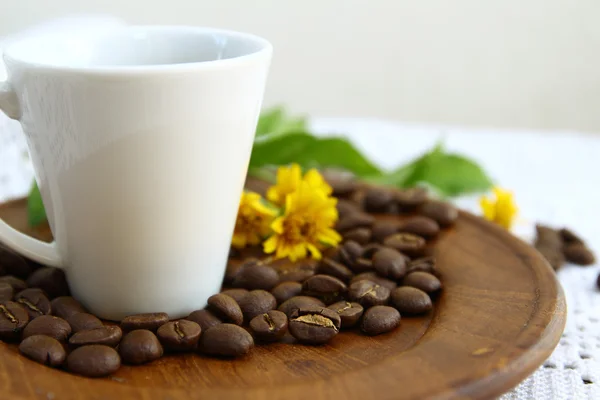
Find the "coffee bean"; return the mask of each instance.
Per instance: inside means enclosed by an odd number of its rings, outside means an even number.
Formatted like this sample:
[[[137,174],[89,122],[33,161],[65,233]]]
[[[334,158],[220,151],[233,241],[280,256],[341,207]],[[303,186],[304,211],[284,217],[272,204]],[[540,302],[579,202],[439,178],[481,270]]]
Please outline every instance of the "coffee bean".
[[[123,362],[128,364],[137,365],[148,363],[157,359],[163,355],[163,348],[155,334],[151,331],[146,329],[137,329],[131,331],[124,336],[121,341],[118,348],[119,354]]]
[[[303,284],[303,294],[316,297],[327,303],[338,300],[347,290],[347,286],[339,279],[332,276],[319,274],[307,279]]]
[[[345,240],[352,240],[362,245],[369,243],[371,236],[371,230],[368,228],[355,228],[344,233],[343,238]]]
[[[323,344],[331,340],[339,331],[341,324],[341,319],[337,312],[329,309],[313,305],[297,309],[293,312],[289,322],[289,331],[299,342],[314,345]]]
[[[429,257],[424,257],[416,259],[410,262],[407,269],[407,274],[418,271],[423,272],[427,272],[437,276],[440,274],[436,267],[436,259],[432,256],[427,256]]]
[[[595,257],[591,250],[588,249],[584,244],[576,243],[572,243],[564,246],[563,250],[566,260],[571,263],[578,265],[585,266],[593,265],[595,262]]]
[[[458,209],[451,204],[446,202],[430,200],[419,207],[419,212],[424,216],[432,219],[437,222],[441,226],[448,226],[454,224],[457,219],[459,214]]]
[[[194,322],[187,320],[170,321],[162,326],[157,330],[157,335],[160,341],[165,348],[171,351],[177,352],[188,351],[195,349],[200,337],[202,331],[200,325]]]
[[[204,353],[210,355],[229,357],[237,357],[242,356],[248,353],[254,345],[254,341],[251,335],[244,329],[239,326],[231,324],[221,324],[212,327],[202,334],[200,341],[199,350]]]
[[[9,301],[13,299],[14,291],[13,287],[9,284],[4,282],[0,282],[0,302]]]
[[[567,228],[563,228],[559,230],[559,233],[562,239],[565,244],[575,244],[573,243],[585,244],[584,240],[574,232],[571,230]]]
[[[400,325],[401,317],[400,313],[395,308],[387,306],[375,306],[366,310],[363,317],[361,325],[361,330],[368,335],[378,335],[392,331]]]
[[[376,272],[382,276],[394,280],[402,279],[406,273],[408,258],[396,250],[389,248],[383,248],[375,253],[372,260],[372,264]]]
[[[295,265],[294,268],[288,269],[280,270],[279,281],[282,282],[292,281],[295,282],[302,282],[315,274],[316,267],[314,264],[304,263],[300,263],[299,265]]]
[[[365,308],[374,307],[372,306],[388,304],[387,303],[390,297],[390,289],[386,288],[368,280],[361,280],[350,285],[348,292],[348,298],[352,301],[358,302],[360,304]]]
[[[332,190],[332,195],[335,197],[342,197],[350,195],[351,193],[355,191],[358,185],[353,176],[348,174],[344,174],[337,171],[333,172],[323,171],[322,174],[327,183],[331,186]]]
[[[325,307],[325,305],[322,301],[317,298],[308,296],[294,296],[281,304],[278,308],[278,310],[284,313],[289,317],[291,316],[294,311],[300,308],[309,306],[313,305],[321,307]]]
[[[27,310],[20,304],[10,301],[6,301],[1,303],[0,304],[0,340],[11,341],[19,339],[23,330],[29,322],[29,318]]]
[[[94,315],[86,313],[77,313],[66,319],[71,327],[74,333],[87,330],[90,330],[103,327],[102,322]]]
[[[233,247],[230,247],[229,254],[228,253],[228,258],[236,258],[241,256],[239,255],[241,255],[239,250]]]
[[[28,312],[30,319],[31,320],[42,315],[47,315],[51,313],[51,304],[49,299],[47,298],[42,290],[38,288],[28,288],[18,293],[15,297],[15,301],[23,306]]]
[[[223,290],[221,293],[229,296],[235,300],[237,302],[238,302],[249,292],[247,289],[237,288],[233,288],[235,289],[231,289]]]
[[[440,232],[440,227],[438,223],[433,219],[422,216],[414,216],[409,218],[404,221],[399,229],[400,232],[409,233],[423,237],[427,237],[428,238],[436,236]]]
[[[429,311],[434,307],[431,300],[427,293],[419,289],[407,286],[399,287],[392,292],[391,297],[391,304],[403,314],[410,314],[412,315],[421,314]]]
[[[223,322],[208,310],[196,310],[191,313],[186,319],[193,322],[197,323],[201,328],[203,332],[211,327],[222,323]]]
[[[276,310],[272,310],[268,312],[254,317],[250,322],[250,328],[252,331],[255,338],[260,341],[265,342],[274,342],[279,340],[286,334],[288,327],[288,316],[282,312]]]
[[[370,227],[376,219],[373,216],[362,212],[356,212],[347,215],[337,221],[334,229],[338,232],[344,232],[353,229],[363,227]]]
[[[20,278],[25,278],[31,274],[32,269],[26,259],[15,252],[0,244],[0,271],[7,275],[12,275],[16,276]]]
[[[53,367],[58,367],[62,365],[66,358],[66,351],[60,342],[51,337],[43,335],[35,335],[26,338],[19,344],[19,351],[27,357],[39,363]]]
[[[364,309],[359,303],[353,302],[341,301],[328,306],[328,308],[338,313],[340,317],[341,321],[341,328],[349,328],[355,326],[363,314]]]
[[[395,199],[401,210],[407,211],[413,209],[413,208],[422,204],[427,200],[427,189],[420,187],[416,187],[397,191],[395,194]]]
[[[93,345],[91,344],[104,345],[114,347],[118,345],[122,337],[122,331],[120,327],[115,325],[109,325],[89,330],[80,331],[73,334],[69,339],[69,344],[73,347],[78,347],[86,345]]]
[[[279,277],[277,273],[273,268],[256,261],[251,261],[243,264],[239,271],[232,281],[232,286],[239,287],[251,290],[259,289],[264,290],[271,290],[279,281]]]
[[[362,257],[357,259],[354,263],[352,268],[353,272],[358,273],[370,272],[374,270],[373,264],[371,260],[370,259],[362,258]]]
[[[119,355],[116,350],[111,347],[100,345],[88,345],[77,348],[68,355],[67,360],[67,367],[69,371],[83,376],[92,377],[101,377],[109,375],[116,372],[120,368],[121,362]]]
[[[302,284],[298,282],[282,282],[275,287],[271,292],[275,298],[278,304],[280,304],[291,298],[300,294],[302,290]]]
[[[386,247],[378,243],[371,243],[363,247],[363,251],[361,257],[365,258],[370,260],[375,253],[376,252],[381,249]]]
[[[396,282],[386,278],[381,277],[375,272],[366,272],[357,275],[351,280],[350,285],[356,282],[363,280],[368,280],[391,290],[395,289],[397,286]]]
[[[600,291],[600,273],[597,278],[596,283],[597,289],[599,289]]]
[[[243,314],[237,302],[231,297],[221,293],[211,296],[207,301],[208,306],[207,307],[214,315],[224,322],[233,323],[240,326],[243,322]]]
[[[41,267],[33,272],[27,279],[27,283],[29,287],[36,287],[42,289],[47,295],[51,299],[61,296],[65,296],[69,294],[69,289],[63,271],[57,268],[49,267]]]
[[[550,227],[538,224],[536,227],[536,237],[534,245],[537,250],[542,254],[555,271],[561,268],[566,260],[563,251],[563,242],[560,232]]]
[[[354,241],[350,240],[345,242],[339,249],[339,254],[340,262],[349,267],[352,268],[355,262],[363,253],[363,249],[361,245]]]
[[[426,243],[425,239],[419,236],[409,233],[398,233],[392,235],[388,237],[384,240],[384,246],[389,247],[395,249],[400,252],[409,256],[417,256],[421,255],[425,247]]]
[[[429,273],[425,272],[412,272],[406,276],[403,280],[403,285],[417,288],[427,293],[433,293],[441,289],[442,285],[439,279],[433,275]]]
[[[235,277],[239,272],[241,268],[242,264],[241,263],[230,260],[228,260],[225,273],[224,280],[224,284],[230,285]]]
[[[382,188],[370,188],[365,192],[364,204],[365,210],[371,212],[386,212],[394,200],[394,192],[388,189]]]
[[[347,200],[338,198],[338,202],[337,202],[336,206],[338,213],[339,218],[344,218],[349,215],[354,213],[358,213],[362,212],[361,208],[354,202]]]
[[[71,334],[72,330],[67,321],[61,318],[49,315],[42,315],[32,320],[31,320],[23,330],[23,338],[35,335],[46,335],[52,337],[61,342],[65,342]]]
[[[149,330],[154,332],[162,325],[169,321],[169,317],[167,313],[160,312],[158,313],[147,313],[128,316],[123,319],[120,324],[121,329],[125,332],[136,330]]]
[[[8,276],[4,276],[0,277],[0,282],[10,284],[13,288],[15,293],[17,293],[27,288],[28,287],[26,282],[25,281],[21,279],[11,275],[6,275]]]
[[[269,292],[262,290],[253,290],[246,295],[239,303],[241,309],[244,317],[244,321],[248,322],[256,316],[267,312],[277,307],[277,302],[274,296]]]
[[[400,228],[400,223],[396,221],[389,221],[385,220],[383,221],[377,221],[373,224],[372,229],[372,236],[371,240],[375,242],[382,243],[386,237],[398,232],[399,226]]]
[[[72,297],[70,296],[63,296],[55,298],[51,302],[51,308],[52,314],[61,318],[66,319],[75,314],[81,312],[86,312],[83,306]]]
[[[354,275],[352,271],[342,264],[327,258],[323,258],[320,263],[318,267],[316,272],[319,274],[328,275],[335,277],[345,282],[349,281],[352,277]]]

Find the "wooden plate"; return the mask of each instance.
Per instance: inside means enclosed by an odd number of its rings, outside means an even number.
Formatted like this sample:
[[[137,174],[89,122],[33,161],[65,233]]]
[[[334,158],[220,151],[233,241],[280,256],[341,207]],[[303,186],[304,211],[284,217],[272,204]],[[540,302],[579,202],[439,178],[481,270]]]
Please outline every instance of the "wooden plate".
[[[16,347],[0,343],[0,394],[5,399],[159,399],[163,400],[204,399],[300,399],[321,400],[344,399],[418,399],[491,398],[509,390],[530,374],[551,354],[564,328],[566,311],[564,296],[552,270],[534,249],[501,229],[474,216],[462,213],[456,226],[441,237],[437,245],[438,264],[445,286],[432,314],[418,318],[404,318],[400,328],[393,332],[375,337],[367,337],[354,332],[343,332],[327,345],[319,347],[302,346],[283,343],[257,347],[245,358],[234,360],[210,359],[197,355],[167,356],[149,365],[134,367],[124,366],[112,378],[88,379],[39,365],[19,355]],[[51,236],[47,227],[36,230],[27,229],[25,203],[23,200],[0,205],[0,216],[14,226],[35,236],[47,239]]]

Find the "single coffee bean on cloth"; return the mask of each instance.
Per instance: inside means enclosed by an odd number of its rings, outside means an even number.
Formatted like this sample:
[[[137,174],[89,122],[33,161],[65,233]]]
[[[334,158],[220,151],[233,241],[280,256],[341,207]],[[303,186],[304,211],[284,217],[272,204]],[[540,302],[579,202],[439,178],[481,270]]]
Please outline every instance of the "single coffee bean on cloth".
[[[365,311],[361,324],[361,330],[368,335],[377,335],[389,332],[397,328],[400,324],[401,316],[397,309],[392,307],[379,305],[370,308]]]
[[[547,226],[538,224],[536,227],[536,237],[534,245],[537,250],[543,255],[555,271],[561,268],[566,260],[563,251],[563,241],[560,232]]]
[[[90,330],[103,327],[103,322],[94,315],[86,313],[78,313],[73,315],[66,319],[72,329],[74,333],[87,330]]]
[[[422,204],[419,208],[419,213],[426,217],[430,218],[434,220],[441,226],[446,227],[451,225],[455,223],[459,216],[458,209],[450,203],[440,201],[430,200]]]
[[[569,244],[585,244],[584,240],[581,237],[571,230],[567,228],[561,228],[558,232],[564,244],[568,245]]]
[[[241,309],[244,317],[244,321],[248,322],[256,316],[267,312],[277,307],[277,303],[275,297],[271,293],[264,290],[252,290],[238,303]]]
[[[327,343],[338,334],[341,324],[341,319],[337,312],[329,309],[313,305],[296,309],[292,314],[288,324],[290,333],[300,342],[306,344],[317,345]]]
[[[369,243],[371,236],[371,229],[364,227],[359,228],[355,228],[345,232],[343,236],[343,240],[352,240],[362,245]]]
[[[15,295],[15,301],[23,306],[27,309],[30,319],[31,320],[43,315],[47,315],[51,313],[51,303],[42,290],[38,288],[28,288],[23,290]]]
[[[239,303],[239,302],[249,291],[246,289],[238,288],[235,288],[231,289],[223,290],[221,293],[229,296]]]
[[[27,357],[39,363],[53,367],[60,367],[64,362],[67,355],[63,345],[58,341],[50,336],[42,335],[34,335],[26,338],[19,344],[19,351]]]
[[[303,294],[319,298],[325,302],[328,303],[339,300],[347,290],[347,287],[344,282],[339,279],[332,276],[319,274],[307,279],[303,284]]]
[[[375,253],[372,260],[373,267],[378,274],[386,278],[393,280],[398,280],[404,277],[409,259],[398,251],[390,248],[383,248]]]
[[[201,327],[202,331],[206,331],[210,327],[223,323],[223,322],[208,310],[203,309],[194,311],[187,317],[184,319],[197,323]]]
[[[6,301],[1,303],[0,304],[0,340],[9,341],[17,340],[21,337],[21,333],[28,323],[29,321],[29,315],[26,309],[20,304],[10,301]]]
[[[67,369],[72,372],[83,376],[92,377],[101,377],[110,375],[117,371],[120,367],[121,363],[120,356],[114,348],[102,345],[88,345],[77,348],[70,353],[67,358]]]
[[[26,278],[32,273],[32,269],[28,262],[21,256],[11,250],[0,244],[0,272],[4,275],[12,275],[21,278]]]
[[[433,309],[433,304],[428,294],[419,289],[407,286],[400,287],[392,291],[391,298],[391,303],[402,315],[407,314],[416,315],[425,313]]]
[[[317,268],[317,274],[324,275],[329,275],[339,279],[347,283],[354,275],[352,271],[342,264],[333,260],[327,258],[323,258],[319,264]]]
[[[157,335],[161,343],[165,349],[175,352],[180,352],[191,351],[195,349],[200,337],[202,331],[200,325],[194,322],[186,320],[181,320],[177,321],[171,321],[161,326],[157,331]]]
[[[7,283],[13,287],[15,293],[17,293],[27,288],[27,284],[24,280],[11,275],[8,275],[0,277],[0,282],[5,283]]]
[[[0,302],[7,301],[11,301],[13,298],[14,294],[14,290],[12,286],[8,283],[4,282],[0,282]]]
[[[279,276],[276,271],[272,267],[265,265],[260,260],[251,260],[245,262],[241,267],[233,279],[232,286],[252,290],[258,289],[265,290],[271,290],[279,281]]]
[[[350,285],[348,293],[348,298],[352,301],[357,302],[365,308],[374,307],[372,306],[388,304],[387,303],[390,297],[390,289],[368,280],[360,280]]]
[[[67,319],[73,315],[82,312],[86,312],[83,306],[76,300],[70,296],[61,296],[56,298],[51,301],[51,306],[52,314],[63,319]]]
[[[118,351],[122,361],[124,363],[136,365],[143,364],[153,361],[159,358],[163,355],[163,349],[161,344],[155,334],[149,330],[145,329],[137,329],[131,331],[124,336],[119,344]]]
[[[49,267],[41,267],[36,270],[28,277],[27,281],[28,287],[36,287],[42,289],[47,294],[49,298],[53,299],[60,296],[65,296],[69,294],[69,291],[65,276],[63,271],[57,268]]]
[[[162,312],[158,313],[147,313],[128,316],[123,319],[120,324],[121,329],[125,332],[135,330],[149,330],[154,332],[162,325],[169,321],[169,316],[165,313]]]
[[[300,294],[302,290],[302,284],[298,282],[288,281],[287,282],[283,282],[279,284],[271,290],[271,293],[275,298],[278,304],[280,304],[284,302],[290,298],[296,296]]]
[[[221,293],[211,296],[207,301],[207,308],[221,320],[224,322],[231,323],[238,325],[242,325],[243,321],[243,316],[242,311],[237,302],[231,297]]]
[[[425,239],[422,237],[414,234],[408,233],[403,232],[394,234],[388,237],[384,241],[384,246],[392,248],[398,251],[411,257],[418,257],[422,255],[425,249],[426,243]]]
[[[592,251],[585,246],[585,244],[577,243],[572,243],[564,245],[563,252],[565,257],[567,261],[574,264],[583,266],[587,266],[595,264],[595,257]]]
[[[375,272],[367,272],[356,275],[351,281],[350,286],[356,282],[363,280],[368,280],[391,290],[395,289],[397,286],[396,282],[386,278],[380,276]]]
[[[278,310],[284,313],[289,317],[291,316],[294,311],[300,308],[314,305],[320,307],[325,307],[325,304],[321,300],[314,297],[308,296],[294,296],[281,304],[278,308]]]
[[[277,310],[272,310],[257,316],[251,320],[249,325],[254,337],[259,341],[267,343],[270,342],[274,342],[279,340],[284,336],[288,329],[288,318],[286,314]]]
[[[328,308],[338,313],[340,317],[341,321],[341,328],[344,329],[354,327],[358,322],[363,315],[364,309],[359,303],[345,301],[341,301],[328,306]]]
[[[436,236],[440,231],[440,227],[438,223],[432,219],[422,216],[414,216],[410,217],[403,222],[399,229],[400,232],[409,233],[423,237],[428,238]]]
[[[230,357],[237,357],[242,356],[248,353],[254,345],[254,341],[252,337],[246,330],[239,326],[232,324],[221,324],[212,327],[202,334],[198,348],[203,353],[210,355]]]
[[[72,347],[77,347],[94,344],[103,345],[114,347],[118,345],[122,338],[122,331],[120,327],[115,325],[109,325],[89,330],[80,331],[73,334],[69,339],[69,345]]]
[[[429,294],[436,292],[441,289],[442,285],[440,280],[432,274],[425,272],[417,272],[419,271],[408,274],[403,280],[403,285],[417,288]]]
[[[42,315],[33,320],[31,320],[23,330],[23,338],[35,335],[46,335],[52,337],[61,342],[66,342],[71,334],[72,330],[71,327],[66,320],[55,316],[47,315]]]

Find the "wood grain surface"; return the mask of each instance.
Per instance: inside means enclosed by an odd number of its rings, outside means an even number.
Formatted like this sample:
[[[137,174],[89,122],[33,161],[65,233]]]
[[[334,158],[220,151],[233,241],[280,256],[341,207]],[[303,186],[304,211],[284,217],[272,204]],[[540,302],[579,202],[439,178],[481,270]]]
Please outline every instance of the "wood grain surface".
[[[330,400],[337,399],[488,399],[508,391],[531,373],[551,354],[564,328],[566,312],[564,296],[552,270],[534,249],[501,229],[467,213],[462,212],[456,226],[442,235],[437,244],[436,252],[444,286],[431,314],[417,318],[403,318],[400,328],[390,333],[374,337],[368,337],[352,331],[341,333],[327,345],[315,347],[284,343],[256,347],[248,356],[237,360],[213,359],[197,355],[168,356],[148,365],[135,367],[123,366],[112,378],[88,379],[39,365],[21,356],[14,345],[0,344],[0,399],[123,399],[127,400],[242,399]],[[27,228],[25,202],[21,200],[0,205],[0,217],[19,229],[40,238],[51,239],[47,226],[34,230]]]

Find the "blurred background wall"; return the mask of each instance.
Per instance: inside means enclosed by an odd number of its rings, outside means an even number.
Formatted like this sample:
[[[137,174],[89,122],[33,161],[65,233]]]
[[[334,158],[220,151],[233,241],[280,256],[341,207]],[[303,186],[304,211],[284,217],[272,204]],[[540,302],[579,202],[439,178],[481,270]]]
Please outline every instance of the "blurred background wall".
[[[283,103],[294,111],[323,116],[366,116],[425,123],[493,127],[507,127],[600,132],[600,1],[594,0],[218,0],[0,0],[0,37],[48,19],[75,13],[108,13],[134,23],[195,24],[249,31],[267,37],[274,43],[275,53],[266,101],[267,105]]]

